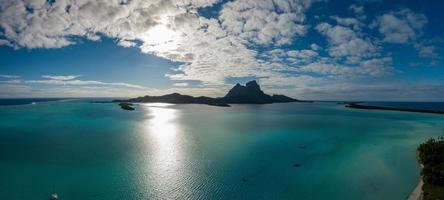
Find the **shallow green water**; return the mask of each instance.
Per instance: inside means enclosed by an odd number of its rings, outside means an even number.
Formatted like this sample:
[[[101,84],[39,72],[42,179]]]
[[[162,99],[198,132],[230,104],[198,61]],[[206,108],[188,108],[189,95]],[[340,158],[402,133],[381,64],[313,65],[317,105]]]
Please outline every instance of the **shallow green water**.
[[[134,112],[125,111],[113,104],[95,104],[77,101],[67,102],[51,102],[28,105],[0,107],[0,199],[48,199],[52,192],[56,190],[61,200],[76,199],[322,199],[404,199],[416,185],[419,174],[415,153],[417,145],[432,136],[444,134],[444,116],[396,112],[353,110],[331,103],[298,103],[263,105],[235,105],[229,108],[224,108],[201,105],[173,105],[155,104],[137,105]]]

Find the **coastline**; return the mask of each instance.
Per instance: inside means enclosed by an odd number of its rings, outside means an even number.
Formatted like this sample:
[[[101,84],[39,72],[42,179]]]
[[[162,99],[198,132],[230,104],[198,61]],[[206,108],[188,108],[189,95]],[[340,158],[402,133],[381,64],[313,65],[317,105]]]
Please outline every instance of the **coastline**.
[[[444,111],[438,110],[427,110],[419,109],[397,108],[387,107],[377,106],[363,105],[354,103],[350,103],[345,105],[346,108],[358,109],[371,110],[377,110],[394,111],[413,112],[417,113],[421,113],[440,114],[444,114]]]
[[[408,200],[422,200],[423,198],[423,191],[422,186],[423,188],[424,183],[422,175],[420,175],[419,180],[417,185],[410,194],[407,199]],[[416,157],[419,163],[420,169],[420,174],[423,169],[424,165],[420,162],[419,151],[420,150],[417,150],[416,155]]]
[[[422,179],[422,177],[420,177],[420,178],[417,185],[411,193],[407,199],[408,200],[422,200],[423,198],[423,194],[422,187],[424,183]]]

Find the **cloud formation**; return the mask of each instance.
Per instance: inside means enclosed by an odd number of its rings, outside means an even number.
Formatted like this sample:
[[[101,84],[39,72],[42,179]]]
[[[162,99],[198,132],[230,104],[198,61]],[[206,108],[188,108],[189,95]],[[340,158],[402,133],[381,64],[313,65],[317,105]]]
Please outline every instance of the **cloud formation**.
[[[80,77],[80,75],[76,75],[60,76],[55,76],[47,75],[43,75],[42,78],[43,78],[59,81],[67,81],[75,79],[79,77]]]
[[[378,27],[379,32],[383,35],[383,39],[385,42],[402,44],[412,42],[416,40],[423,32],[423,30],[428,21],[424,14],[416,13],[409,9],[403,9],[399,11],[386,13],[379,17],[377,21]]]
[[[0,78],[13,79],[20,78],[20,76],[14,75],[10,75],[0,74]]]
[[[65,85],[91,85],[106,86],[110,86],[123,87],[135,89],[146,89],[146,87],[134,84],[125,83],[119,82],[115,83],[111,83],[99,81],[91,80],[83,80],[75,79],[80,76],[78,75],[59,76],[43,75],[41,80],[28,80],[22,81],[25,83],[40,84],[44,84]]]
[[[308,26],[304,24],[305,18],[305,12],[310,6],[313,1],[307,0],[273,1],[269,0],[238,0],[224,4],[219,17],[222,23],[222,27],[230,34],[238,36],[244,40],[263,45],[281,45],[291,43],[295,38],[295,36],[303,36],[306,32]]]
[[[117,44],[126,47],[138,46],[143,52],[153,54],[167,59],[184,63],[176,70],[180,73],[166,75],[172,80],[198,80],[206,84],[224,84],[225,77],[259,76],[270,75],[268,71],[261,68],[261,64],[256,60],[257,52],[247,47],[251,42],[261,45],[276,45],[289,44],[298,36],[303,36],[308,26],[304,24],[306,11],[313,1],[307,0],[277,1],[268,0],[254,1],[239,0],[224,4],[218,19],[201,17],[197,13],[197,8],[212,6],[218,0],[200,1],[165,0],[143,1],[139,0],[127,1],[73,1],[69,0],[47,1],[22,1],[8,0],[0,5],[0,24],[4,30],[4,36],[14,47],[39,48],[58,48],[74,44],[77,40],[71,36],[82,36],[95,41],[100,40],[101,34],[118,40]],[[238,29],[240,23],[242,28]],[[141,42],[140,46],[137,41]]]
[[[117,45],[127,48],[131,47],[138,48],[143,52],[180,63],[177,67],[164,76],[176,82],[171,86],[186,89],[193,89],[186,81],[197,81],[213,91],[226,87],[226,79],[230,77],[256,77],[271,88],[285,86],[299,89],[322,85],[329,81],[353,81],[357,79],[368,79],[394,74],[392,54],[383,50],[385,44],[408,45],[417,50],[419,56],[437,61],[440,57],[437,46],[422,39],[428,20],[425,15],[407,8],[382,12],[379,16],[367,16],[364,0],[345,8],[347,13],[337,14],[320,19],[307,14],[316,2],[330,3],[322,0],[236,0],[225,2],[217,0],[82,0],[32,1],[28,0],[3,0],[0,4],[0,44],[16,48],[60,48],[79,43],[81,38],[99,42],[103,36],[114,39]],[[148,89],[144,86],[120,82],[111,83],[89,80],[81,80],[79,75],[60,76],[44,75],[40,80],[20,80],[20,77],[0,75],[1,77],[15,80],[1,80],[3,84],[38,84],[89,87],[112,86],[135,89]],[[199,10],[216,5],[221,4],[214,16],[203,16]],[[320,37],[319,41],[310,42],[306,45],[300,45],[310,31]],[[308,25],[310,16],[313,23]]]
[[[320,33],[327,37],[329,44],[329,54],[333,57],[348,57],[360,61],[364,58],[375,56],[378,50],[378,48],[367,38],[361,37],[356,33],[351,28],[339,25],[333,26],[327,23],[322,23],[316,26],[316,28]],[[349,24],[348,25],[356,26],[353,23]]]

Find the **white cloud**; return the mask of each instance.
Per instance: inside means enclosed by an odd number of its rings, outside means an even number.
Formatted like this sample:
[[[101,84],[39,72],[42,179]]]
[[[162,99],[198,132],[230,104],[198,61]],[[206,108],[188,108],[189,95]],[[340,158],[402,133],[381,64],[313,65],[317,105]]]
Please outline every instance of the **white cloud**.
[[[0,80],[0,83],[3,84],[17,84],[22,83],[22,80],[16,79],[10,79],[6,80]]]
[[[327,76],[331,78],[341,79],[345,78],[349,78],[353,79],[367,77],[377,77],[386,75],[390,74],[394,71],[391,66],[393,60],[389,57],[385,57],[383,58],[375,58],[362,61],[355,65],[342,65],[334,62],[330,59],[324,59],[320,61],[311,63],[307,65],[301,67],[297,69],[301,72],[313,73]]]
[[[322,78],[305,75],[296,75],[292,76],[277,76],[262,78],[261,80],[261,84],[262,84],[270,86],[286,86],[298,88],[303,88],[309,86],[307,85],[318,84],[322,81]]]
[[[322,49],[323,48],[318,45],[314,43],[310,45],[310,48],[315,51],[317,51]]]
[[[60,76],[55,76],[47,75],[43,75],[42,78],[50,79],[60,81],[67,81],[75,79],[79,77],[80,77],[80,75],[76,75]]]
[[[319,32],[327,36],[330,43],[335,44],[335,45],[346,42],[351,39],[356,37],[355,33],[350,29],[342,26],[333,26],[327,23],[322,23],[318,25],[317,24],[316,28]]]
[[[42,88],[36,87],[32,85],[28,84],[0,84],[0,98],[8,98],[15,97],[13,98],[46,97],[109,97],[122,97],[122,95],[135,96],[143,94],[144,92],[140,90],[129,90],[126,88],[107,87],[105,86],[98,87],[88,86],[74,87],[69,85],[56,87]]]
[[[21,77],[20,76],[14,75],[10,75],[0,74],[0,78],[12,79],[16,79]]]
[[[173,86],[180,87],[184,87],[189,86],[189,84],[185,82],[182,82],[178,83],[174,83]]]
[[[305,49],[307,50],[293,50],[287,51],[287,56],[291,58],[294,58],[294,60],[289,60],[295,62],[300,62],[307,63],[311,62],[316,59],[319,55],[316,51]]]
[[[305,34],[308,27],[304,24],[305,18],[305,12],[311,4],[311,0],[297,0],[283,1],[261,0],[238,0],[224,4],[221,14],[219,18],[222,22],[222,26],[231,34],[236,35],[247,41],[262,45],[279,45],[291,43],[295,36],[301,36]]]
[[[135,47],[137,44],[134,42],[126,40],[119,40],[117,44],[120,46],[128,48],[129,47]]]
[[[325,35],[329,43],[329,54],[334,57],[351,57],[359,60],[362,58],[366,58],[371,57],[377,55],[378,51],[378,47],[374,45],[370,39],[361,37],[350,28],[338,25],[334,26],[327,23],[322,23],[316,26],[316,28],[322,35]]]
[[[318,53],[312,50],[301,50],[299,51],[295,50],[291,50],[287,52],[287,55],[291,57],[309,58],[313,57],[317,57],[318,55]]]
[[[436,46],[427,40],[423,38],[425,26],[427,25],[428,21],[427,17],[421,13],[416,13],[409,9],[407,8],[395,12],[391,11],[379,17],[374,23],[378,28],[379,32],[383,35],[383,41],[388,43],[405,44],[411,44],[418,52],[418,56],[424,58],[431,58],[431,64],[435,65],[440,56],[437,52]]]
[[[346,18],[335,16],[331,16],[330,18],[336,21],[336,23],[343,26],[347,26],[351,27],[355,30],[360,30],[363,25],[364,27],[364,24],[357,19],[353,18]]]
[[[0,84],[0,98],[22,97],[25,97],[26,95],[31,93],[31,87],[26,85],[12,84],[11,84],[4,83]]]
[[[443,85],[427,83],[416,83],[412,84],[404,83],[398,83],[382,82],[383,81],[375,83],[371,82],[357,83],[331,82],[322,86],[316,86],[304,88],[304,89],[297,92],[296,95],[307,99],[344,100],[361,101],[381,101],[381,99],[388,101],[441,101],[444,97],[444,89]]]
[[[119,82],[111,82],[111,83],[99,81],[91,80],[82,80],[76,79],[79,75],[58,76],[44,75],[41,80],[25,80],[24,83],[31,84],[41,84],[62,85],[91,85],[106,86],[110,86],[123,87],[135,89],[146,89],[146,87],[134,84],[125,83]]]
[[[396,12],[390,12],[383,15],[378,18],[377,22],[379,32],[383,35],[383,39],[385,42],[403,44],[415,41],[423,32],[424,27],[428,21],[425,15],[420,13],[416,13],[409,9],[403,9]]]
[[[440,56],[437,52],[437,47],[433,45],[429,45],[422,43],[418,43],[413,46],[418,50],[418,52],[420,57],[436,59],[440,58]]]
[[[6,46],[13,47],[15,46],[9,41],[4,39],[0,39],[0,46],[4,46],[2,45]]]

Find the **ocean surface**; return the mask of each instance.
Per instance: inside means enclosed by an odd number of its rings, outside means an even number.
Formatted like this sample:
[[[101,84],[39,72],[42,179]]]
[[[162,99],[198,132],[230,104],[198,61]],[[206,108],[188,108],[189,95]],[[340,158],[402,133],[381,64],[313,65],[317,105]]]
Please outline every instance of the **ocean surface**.
[[[200,105],[143,104],[135,105],[136,111],[121,110],[116,104],[90,103],[86,100],[41,102],[33,104],[0,106],[0,199],[49,199],[51,193],[57,192],[61,200],[81,200],[162,199],[327,199],[353,200],[357,199],[404,200],[418,183],[419,169],[415,156],[415,148],[428,138],[444,134],[444,115],[350,109],[335,103],[295,103],[260,105],[234,105],[228,108]]]

